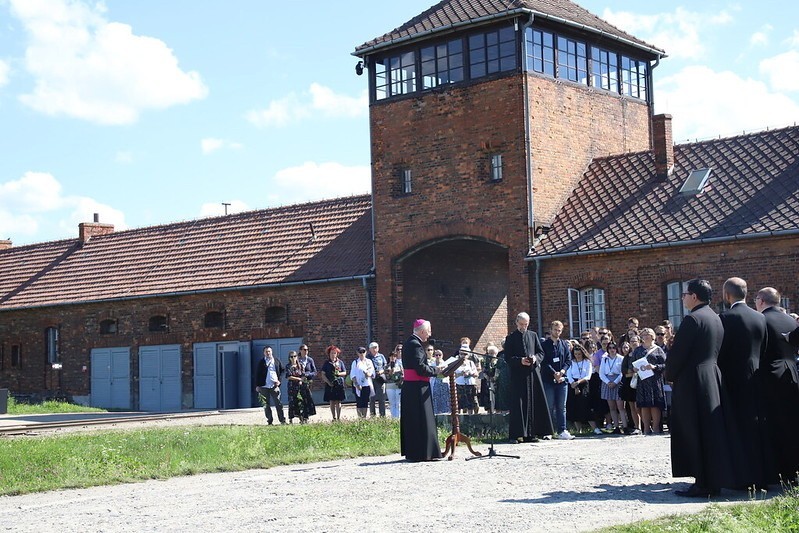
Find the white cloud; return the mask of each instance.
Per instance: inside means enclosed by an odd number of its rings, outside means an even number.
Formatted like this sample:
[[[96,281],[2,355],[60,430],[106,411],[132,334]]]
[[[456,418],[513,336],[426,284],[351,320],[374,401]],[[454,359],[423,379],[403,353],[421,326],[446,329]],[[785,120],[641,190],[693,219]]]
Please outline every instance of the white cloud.
[[[300,166],[283,169],[275,175],[267,194],[270,204],[286,204],[368,193],[371,187],[371,170],[369,166],[359,166],[349,167],[333,162],[323,163],[307,162]]]
[[[257,127],[283,127],[309,118],[313,116],[323,116],[329,118],[354,118],[368,115],[368,92],[364,91],[356,97],[336,93],[331,89],[317,83],[312,83],[307,91],[301,94],[291,93],[280,99],[272,100],[266,108],[249,110],[244,117]]]
[[[660,13],[653,15],[643,15],[623,11],[615,12],[606,7],[603,13],[602,18],[631,34],[665,51],[667,55],[673,58],[681,58],[700,59],[705,55],[705,48],[700,37],[709,27],[726,25],[732,21],[732,16],[726,11],[715,13],[699,13],[690,11],[678,6],[673,13]]]
[[[788,38],[787,41],[788,46],[793,47],[799,48],[799,30],[793,30],[792,36]]]
[[[206,203],[201,206],[199,216],[201,217],[218,216],[228,214],[232,214],[250,210],[251,209],[245,202],[238,200],[231,200],[226,206],[222,203]],[[227,212],[225,208],[227,206]]]
[[[8,63],[0,59],[0,87],[2,87],[8,83],[8,79],[10,68]]]
[[[760,72],[767,77],[772,88],[777,91],[799,91],[799,51],[795,50],[791,50],[776,56],[762,60],[759,66]]]
[[[234,150],[241,149],[242,145],[239,143],[223,139],[213,138],[206,138],[201,140],[201,149],[204,154],[209,154],[223,148],[234,149]]]
[[[122,164],[129,164],[133,163],[134,159],[133,153],[129,151],[118,151],[115,155],[115,162]]]
[[[23,24],[30,37],[25,59],[25,67],[35,80],[35,87],[31,93],[20,96],[20,100],[29,107],[47,115],[65,115],[103,124],[129,124],[135,122],[143,110],[160,109],[204,98],[208,92],[197,72],[181,70],[173,51],[161,40],[151,37],[135,35],[129,25],[105,20],[103,15],[105,10],[102,4],[89,6],[79,1],[57,0],[11,0],[11,11]]]
[[[730,71],[716,72],[705,66],[689,66],[674,75],[663,78],[655,84],[655,104],[657,113],[669,113],[673,115],[674,138],[676,142],[713,137],[737,135],[743,132],[786,126],[794,121],[799,114],[799,103],[782,94],[771,92],[764,82],[742,77]]]
[[[0,184],[0,238],[22,235],[41,238],[41,233],[48,234],[47,238],[57,235],[76,238],[78,223],[93,221],[93,213],[98,213],[102,222],[114,224],[117,230],[126,229],[125,217],[121,211],[88,197],[63,194],[63,187],[54,176],[48,173],[28,171],[19,179]]]
[[[769,37],[774,27],[769,24],[764,24],[760,30],[754,33],[750,37],[750,45],[755,46],[765,46],[769,44]]]

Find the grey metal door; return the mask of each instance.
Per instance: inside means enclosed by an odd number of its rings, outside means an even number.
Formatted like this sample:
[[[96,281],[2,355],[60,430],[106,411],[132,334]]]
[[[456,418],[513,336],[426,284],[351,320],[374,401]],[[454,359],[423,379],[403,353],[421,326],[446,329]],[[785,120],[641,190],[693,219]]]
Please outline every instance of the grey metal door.
[[[220,402],[219,408],[230,409],[238,408],[239,370],[239,357],[238,346],[224,345],[219,345],[219,385],[218,390]]]
[[[91,406],[116,409],[131,409],[130,382],[130,347],[118,347],[116,348],[98,348],[92,349],[90,357],[91,367]]]
[[[217,392],[217,343],[199,343],[194,345],[193,364],[194,362],[194,407],[201,409],[216,409],[218,405]]]
[[[139,397],[140,409],[146,411],[179,411],[181,407],[181,395],[180,376],[181,368],[180,345],[163,345],[159,346],[144,346],[139,348],[139,372],[140,392]]]

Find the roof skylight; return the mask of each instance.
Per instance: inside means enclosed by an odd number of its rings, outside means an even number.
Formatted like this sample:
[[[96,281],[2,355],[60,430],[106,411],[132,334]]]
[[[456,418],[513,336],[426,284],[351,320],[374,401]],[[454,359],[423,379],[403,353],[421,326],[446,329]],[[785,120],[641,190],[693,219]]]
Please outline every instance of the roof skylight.
[[[678,193],[685,196],[696,195],[702,193],[706,185],[712,170],[711,168],[694,169],[683,184]]]

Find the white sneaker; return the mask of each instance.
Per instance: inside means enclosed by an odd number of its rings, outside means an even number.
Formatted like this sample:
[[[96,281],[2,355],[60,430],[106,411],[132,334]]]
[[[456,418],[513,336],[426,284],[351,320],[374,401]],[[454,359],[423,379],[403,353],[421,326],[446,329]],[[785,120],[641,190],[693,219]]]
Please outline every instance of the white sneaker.
[[[568,430],[564,430],[563,432],[559,434],[558,438],[562,440],[571,440],[575,438],[575,437],[568,432]]]
[[[601,435],[603,433],[601,429],[599,428],[595,428],[594,430],[594,434]]]

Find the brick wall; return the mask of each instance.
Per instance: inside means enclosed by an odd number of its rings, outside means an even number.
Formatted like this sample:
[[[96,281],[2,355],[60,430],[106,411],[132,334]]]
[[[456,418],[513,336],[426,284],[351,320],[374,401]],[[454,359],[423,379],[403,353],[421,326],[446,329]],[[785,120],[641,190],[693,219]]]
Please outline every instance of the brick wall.
[[[371,335],[367,332],[366,291],[359,280],[324,284],[245,291],[238,291],[45,308],[0,312],[0,341],[3,357],[0,373],[0,388],[9,388],[15,393],[36,393],[59,388],[58,373],[47,368],[43,329],[53,325],[60,329],[61,387],[68,395],[87,395],[90,391],[90,355],[93,348],[131,346],[133,406],[137,405],[138,388],[137,347],[147,345],[181,344],[183,396],[193,391],[193,343],[218,342],[299,337],[309,345],[311,355],[320,366],[325,360],[324,349],[331,344],[340,345],[348,362],[357,346],[365,345]],[[280,324],[265,324],[265,308],[276,305],[285,306],[288,312],[288,322]],[[205,312],[224,310],[227,318],[227,330],[204,328]],[[169,332],[148,332],[149,318],[158,313],[169,317]],[[118,320],[118,333],[100,335],[100,322],[107,319]],[[11,368],[11,344],[21,346],[22,368]],[[374,293],[373,282],[368,284],[369,293]]]
[[[623,334],[627,317],[637,316],[642,327],[655,325],[667,317],[665,284],[675,281],[686,281],[695,277],[708,279],[714,291],[712,304],[718,312],[723,281],[736,275],[746,280],[749,288],[748,304],[754,308],[754,294],[762,287],[773,286],[790,299],[793,312],[799,309],[799,275],[799,237],[785,238],[769,238],[711,245],[695,245],[635,252],[555,259],[543,261],[541,274],[542,314],[544,326],[556,319],[568,322],[568,288],[600,287],[605,289],[606,307],[608,326],[614,333]]]
[[[578,84],[530,74],[528,78],[531,127],[532,166],[535,220],[546,224],[552,221],[567,199],[593,158],[616,154],[648,150],[650,146],[650,111],[645,102],[629,98],[625,98]]]
[[[495,274],[507,276],[507,298],[502,315],[505,320],[531,308],[529,268],[523,259],[529,247],[528,190],[525,153],[524,78],[529,79],[530,143],[535,221],[549,223],[570,194],[593,157],[650,148],[649,111],[647,104],[567,82],[533,75],[516,75],[371,106],[373,177],[373,207],[375,211],[377,318],[379,334],[399,338],[408,333],[410,317],[419,316],[419,302],[408,295],[408,272],[399,264],[416,250],[432,242],[464,236],[482,238],[507,250],[507,264]],[[495,153],[503,154],[503,181],[494,184],[488,181],[490,155]],[[399,195],[403,167],[412,170],[414,192],[405,196]],[[494,323],[488,321],[479,336],[487,336]]]

